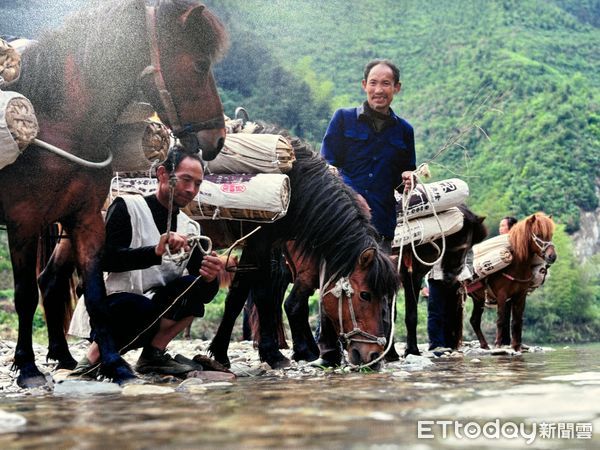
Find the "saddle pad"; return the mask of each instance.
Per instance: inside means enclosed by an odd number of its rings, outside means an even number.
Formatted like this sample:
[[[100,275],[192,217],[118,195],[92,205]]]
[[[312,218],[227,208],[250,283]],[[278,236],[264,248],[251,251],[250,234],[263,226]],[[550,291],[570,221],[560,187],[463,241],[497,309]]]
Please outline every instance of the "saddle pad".
[[[409,220],[419,217],[431,215],[434,208],[436,212],[440,212],[463,203],[469,194],[469,189],[467,183],[459,179],[454,178],[437,182],[421,184],[417,185],[414,190],[409,199],[406,215]],[[398,194],[398,200],[396,205],[396,209],[398,216],[399,223],[404,216],[402,200],[402,197]]]
[[[433,241],[439,238],[443,235],[451,235],[461,230],[464,222],[464,216],[458,208],[454,207],[437,214],[438,220],[433,216],[430,216],[412,219],[405,224],[399,221],[395,231],[395,235],[392,243],[392,247],[400,247],[401,243],[404,246],[413,242],[417,245],[419,245]]]
[[[293,149],[289,141],[284,136],[269,134],[257,134],[237,133],[227,135],[223,149],[215,159],[206,163],[207,173],[218,174],[263,173],[285,173],[291,170],[295,157]]]
[[[218,175],[207,175],[200,188],[197,202],[192,202],[189,206],[192,218],[196,220],[209,220],[226,219],[262,222],[269,222],[274,221],[286,215],[290,199],[290,182],[287,175],[279,174],[222,174]]]

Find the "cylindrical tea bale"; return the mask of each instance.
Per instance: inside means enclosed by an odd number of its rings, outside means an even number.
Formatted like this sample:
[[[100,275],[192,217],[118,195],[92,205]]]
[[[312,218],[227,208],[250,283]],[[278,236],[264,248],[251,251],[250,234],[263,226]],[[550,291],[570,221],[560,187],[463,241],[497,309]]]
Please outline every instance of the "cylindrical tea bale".
[[[36,137],[39,131],[39,127],[33,106],[29,100],[19,93],[7,91],[0,91],[0,169],[14,162],[17,158]]]
[[[11,83],[19,78],[21,70],[21,59],[19,53],[6,41],[0,38],[0,86],[6,83]]]

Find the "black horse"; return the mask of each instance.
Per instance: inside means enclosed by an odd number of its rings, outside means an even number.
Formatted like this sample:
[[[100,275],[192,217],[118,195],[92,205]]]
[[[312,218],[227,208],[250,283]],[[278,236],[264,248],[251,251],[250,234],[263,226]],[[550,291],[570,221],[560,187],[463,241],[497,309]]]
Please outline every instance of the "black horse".
[[[446,237],[446,249],[442,261],[442,266],[446,282],[454,281],[462,270],[467,254],[472,246],[482,241],[487,235],[487,230],[483,222],[485,217],[478,216],[464,205],[457,206],[463,215],[463,226],[461,230]],[[407,331],[407,338],[405,356],[409,354],[419,355],[416,332],[418,319],[417,314],[417,304],[424,277],[432,268],[413,257],[412,250],[409,246],[404,248],[400,273],[405,295],[405,323]],[[452,313],[446,318],[452,331],[454,348],[458,347],[462,338],[462,303],[457,291],[456,298],[456,304],[451,307]],[[439,254],[437,249],[442,247],[441,239],[437,239],[434,244],[428,243],[416,247],[419,257],[425,261],[434,261]],[[387,355],[388,360],[398,359],[398,355],[391,352]]]
[[[241,311],[250,291],[258,309],[260,326],[259,352],[261,360],[265,361],[272,367],[288,366],[289,361],[279,350],[275,321],[276,315],[281,306],[273,292],[277,291],[272,264],[272,248],[280,249],[287,241],[294,240],[298,252],[325,264],[324,280],[336,281],[343,277],[349,277],[356,293],[349,301],[354,307],[354,314],[366,323],[370,320],[376,321],[377,333],[383,335],[383,320],[388,299],[394,295],[399,286],[398,276],[391,260],[378,249],[375,230],[370,223],[368,217],[357,202],[354,192],[339,178],[329,171],[327,163],[303,141],[295,137],[291,141],[297,159],[288,175],[291,183],[291,197],[287,215],[276,222],[263,225],[261,229],[247,240],[239,263],[241,267],[252,265],[256,270],[237,272],[226,300],[224,316],[216,334],[208,349],[219,362],[228,365],[227,351],[234,323]],[[378,352],[372,349],[365,351],[354,348],[351,355],[357,363],[370,362]],[[204,220],[203,225],[206,234],[216,239],[219,234],[223,234],[223,225]],[[283,130],[268,127],[260,131],[265,133],[286,134]],[[348,307],[344,302],[343,325],[348,321]],[[361,273],[363,284],[354,278]],[[235,223],[227,222],[229,231]],[[335,310],[332,314],[337,315],[337,302]]]

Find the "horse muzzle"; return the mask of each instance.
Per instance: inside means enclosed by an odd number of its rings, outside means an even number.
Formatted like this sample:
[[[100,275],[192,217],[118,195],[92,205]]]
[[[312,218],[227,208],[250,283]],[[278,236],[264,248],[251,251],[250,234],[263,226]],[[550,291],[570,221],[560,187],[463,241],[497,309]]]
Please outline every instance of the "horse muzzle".
[[[205,161],[210,161],[215,159],[224,146],[226,133],[224,128],[214,128],[216,129],[205,130],[189,133],[183,133],[177,136],[179,139],[182,146],[190,153],[200,153],[201,158]]]

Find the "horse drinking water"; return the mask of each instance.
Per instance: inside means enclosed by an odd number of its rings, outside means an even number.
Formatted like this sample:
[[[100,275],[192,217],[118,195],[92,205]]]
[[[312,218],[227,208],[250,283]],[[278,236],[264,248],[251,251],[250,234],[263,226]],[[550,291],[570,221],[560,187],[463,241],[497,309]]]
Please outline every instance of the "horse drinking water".
[[[38,301],[38,288],[36,284],[36,263],[39,235],[50,224],[59,221],[71,239],[61,241],[40,278],[49,336],[48,358],[58,360],[58,367],[73,368],[75,363],[69,352],[63,329],[65,305],[69,299],[69,277],[75,266],[82,278],[86,305],[98,337],[104,369],[117,382],[133,377],[131,370],[120,357],[107,330],[107,311],[103,301],[105,289],[99,265],[99,257],[104,240],[104,225],[100,211],[108,193],[112,172],[110,161],[112,150],[118,162],[120,148],[111,148],[111,137],[119,116],[131,101],[149,101],[159,115],[191,153],[201,148],[204,159],[214,158],[223,145],[225,135],[222,105],[218,96],[210,65],[225,50],[227,39],[223,26],[216,17],[201,4],[192,0],[111,0],[98,3],[96,7],[82,11],[66,21],[64,27],[43,37],[38,44],[26,50],[22,56],[22,76],[10,89],[22,93],[34,104],[40,128],[39,138],[83,159],[97,163],[95,167],[88,167],[56,155],[33,144],[13,163],[0,171],[0,219],[7,227],[14,277],[16,310],[19,317],[19,329],[14,364],[19,373],[17,382],[22,388],[43,385],[47,381],[35,364],[32,346],[32,320]]]

